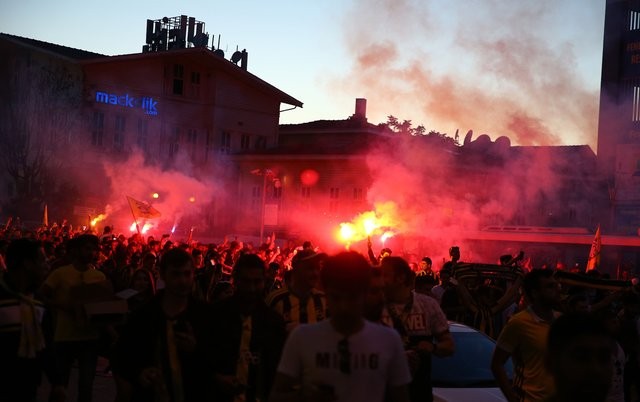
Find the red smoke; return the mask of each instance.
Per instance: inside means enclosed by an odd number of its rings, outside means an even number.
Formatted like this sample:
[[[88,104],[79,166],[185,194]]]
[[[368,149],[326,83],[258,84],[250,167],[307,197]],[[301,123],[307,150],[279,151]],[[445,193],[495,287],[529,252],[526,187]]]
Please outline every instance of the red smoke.
[[[375,2],[357,1],[346,17],[345,40],[353,62],[350,74],[335,81],[335,90],[369,98],[370,121],[382,121],[390,114],[441,132],[452,132],[457,129],[492,133],[492,137],[507,135],[517,145],[557,145],[561,143],[595,143],[598,99],[596,89],[590,89],[576,71],[579,65],[574,47],[581,42],[572,42],[554,34],[562,24],[554,22],[554,13],[576,11],[551,1],[508,4],[491,1],[458,4],[416,1],[379,0]],[[585,7],[582,3],[572,6],[579,10]],[[588,26],[584,14],[579,16],[585,18],[580,26]],[[550,37],[557,38],[554,45]]]

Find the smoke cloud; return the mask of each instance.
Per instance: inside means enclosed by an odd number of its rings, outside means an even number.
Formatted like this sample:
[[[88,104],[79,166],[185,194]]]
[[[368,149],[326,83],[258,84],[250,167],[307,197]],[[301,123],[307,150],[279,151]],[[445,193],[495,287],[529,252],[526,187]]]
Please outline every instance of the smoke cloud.
[[[103,167],[110,186],[110,198],[107,202],[107,215],[103,224],[116,224],[117,231],[127,233],[133,220],[126,196],[149,203],[163,215],[159,218],[138,222],[141,229],[146,226],[149,235],[169,234],[173,228],[177,228],[176,237],[180,238],[193,226],[203,231],[207,214],[215,195],[219,197],[225,191],[220,191],[221,186],[215,182],[212,174],[203,179],[198,179],[187,157],[183,155],[173,164],[174,168],[164,168],[156,164],[146,163],[141,151],[133,153],[126,161],[117,163],[113,161],[103,162]],[[152,196],[157,193],[157,199]]]
[[[475,1],[460,3],[439,1],[395,0],[360,1],[356,1],[346,18],[345,42],[353,64],[348,76],[335,79],[335,90],[369,98],[370,120],[375,117],[380,121],[390,114],[441,132],[452,132],[457,129],[491,133],[494,138],[504,134],[520,145],[595,144],[598,100],[598,88],[590,87],[581,73],[584,69],[577,57],[576,47],[588,45],[600,57],[602,48],[584,42],[591,38],[586,31],[578,41],[575,32],[564,32],[565,18],[582,19],[581,27],[602,25],[601,15],[582,2],[561,5],[551,0],[528,2]]]

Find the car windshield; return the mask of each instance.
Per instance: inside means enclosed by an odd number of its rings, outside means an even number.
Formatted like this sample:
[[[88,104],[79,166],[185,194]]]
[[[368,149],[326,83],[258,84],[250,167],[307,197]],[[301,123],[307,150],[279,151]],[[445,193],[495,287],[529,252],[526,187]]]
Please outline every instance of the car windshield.
[[[479,332],[452,332],[455,344],[455,353],[452,357],[440,358],[436,357],[432,358],[432,383],[434,387],[448,388],[493,387],[497,386],[491,370],[490,365],[495,343],[492,339]],[[512,379],[513,369],[510,359],[505,366],[508,376]]]

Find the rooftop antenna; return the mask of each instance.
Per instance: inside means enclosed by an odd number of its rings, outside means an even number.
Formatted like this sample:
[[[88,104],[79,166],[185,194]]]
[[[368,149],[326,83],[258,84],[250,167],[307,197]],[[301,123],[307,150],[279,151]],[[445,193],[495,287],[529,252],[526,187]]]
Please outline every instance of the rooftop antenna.
[[[219,33],[218,38],[218,43],[217,47],[214,51],[214,54],[223,58],[224,58],[224,50],[223,52],[220,48],[220,39],[221,35]]]

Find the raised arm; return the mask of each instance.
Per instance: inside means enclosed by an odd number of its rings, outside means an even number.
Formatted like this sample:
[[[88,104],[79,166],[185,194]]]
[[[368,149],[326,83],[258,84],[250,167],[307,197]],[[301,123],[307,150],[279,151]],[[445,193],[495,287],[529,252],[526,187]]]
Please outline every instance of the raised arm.
[[[502,311],[511,304],[521,285],[522,285],[523,277],[521,274],[515,281],[512,285],[496,303],[492,309],[492,313],[495,314]]]

